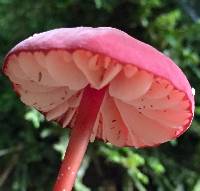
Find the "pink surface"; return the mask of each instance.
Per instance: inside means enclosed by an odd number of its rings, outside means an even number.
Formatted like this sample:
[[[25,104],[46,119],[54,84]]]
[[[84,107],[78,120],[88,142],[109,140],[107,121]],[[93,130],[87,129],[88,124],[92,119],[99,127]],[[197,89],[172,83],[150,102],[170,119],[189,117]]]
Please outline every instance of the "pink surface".
[[[187,96],[191,103],[191,109],[194,114],[194,98],[192,94],[191,87],[187,79],[183,73],[179,68],[173,61],[163,54],[158,51],[154,48],[144,43],[133,38],[127,34],[117,29],[106,27],[95,28],[83,27],[79,27],[75,28],[62,28],[49,31],[38,34],[36,34],[20,43],[11,50],[7,56],[5,62],[7,62],[8,57],[13,53],[24,51],[30,51],[39,50],[48,51],[52,49],[64,49],[69,50],[80,49],[84,49],[106,55],[115,59],[125,64],[132,64],[140,68],[151,72],[155,75],[159,76],[168,80],[178,89],[186,93]]]

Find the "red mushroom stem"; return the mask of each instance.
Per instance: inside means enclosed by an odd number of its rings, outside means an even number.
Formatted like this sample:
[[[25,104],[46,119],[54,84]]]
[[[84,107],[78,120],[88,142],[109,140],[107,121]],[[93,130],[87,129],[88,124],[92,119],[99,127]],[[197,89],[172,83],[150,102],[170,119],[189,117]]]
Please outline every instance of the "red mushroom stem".
[[[65,156],[60,169],[55,186],[54,187],[54,191],[71,191],[74,184],[75,179],[82,160],[86,151],[95,121],[104,97],[106,88],[99,90],[94,89],[89,86],[87,86],[84,90],[82,99],[79,106],[78,111],[77,117],[75,122],[75,126],[73,127],[69,143],[66,151]]]

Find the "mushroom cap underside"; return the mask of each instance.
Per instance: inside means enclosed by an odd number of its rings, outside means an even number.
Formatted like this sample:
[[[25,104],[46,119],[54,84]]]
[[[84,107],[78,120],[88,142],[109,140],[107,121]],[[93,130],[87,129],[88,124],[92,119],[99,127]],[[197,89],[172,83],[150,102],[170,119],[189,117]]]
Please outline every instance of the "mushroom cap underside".
[[[121,38],[125,38],[124,42],[138,43],[138,46],[144,46],[144,53],[153,51],[152,55],[158,59],[154,65],[153,70],[149,70],[142,65],[139,65],[126,59],[122,62],[123,53],[112,52],[113,56],[104,52],[106,48],[98,46],[92,43],[93,51],[83,46],[90,43],[81,40],[75,49],[75,45],[67,47],[57,47],[46,41],[46,45],[40,45],[40,39],[46,35],[42,33],[28,39],[16,46],[6,57],[4,67],[4,72],[11,80],[22,101],[26,104],[34,107],[46,115],[47,120],[53,120],[58,122],[64,127],[70,124],[73,129],[73,124],[76,119],[76,114],[82,95],[83,89],[88,85],[94,88],[100,89],[108,85],[108,88],[95,123],[90,140],[93,141],[97,137],[118,146],[129,146],[140,147],[157,145],[175,138],[184,132],[189,126],[193,117],[194,101],[190,86],[186,78],[179,68],[168,58],[153,48],[130,37],[126,34],[115,29],[107,28],[100,28],[98,34],[97,29],[87,28],[76,28],[80,32],[80,36],[86,33],[86,37],[91,35],[90,40],[95,36],[99,36],[100,40],[107,39],[112,30],[120,36],[118,33],[123,33]],[[166,70],[159,75],[155,71],[157,63],[161,63],[157,67],[162,66],[159,70]],[[88,30],[95,30],[97,33],[87,35]],[[112,49],[118,47],[120,51],[121,43],[119,46],[116,41]],[[141,56],[136,63],[145,62]],[[102,52],[96,50],[94,47],[102,48]],[[138,49],[135,49],[136,54],[142,53]],[[46,34],[55,38],[55,34]],[[61,31],[66,29],[57,29],[55,32]],[[170,79],[171,74],[176,77]],[[105,47],[111,44],[105,43]],[[152,60],[148,62],[152,65]],[[180,83],[177,79],[182,80]],[[129,54],[126,55],[130,58]]]

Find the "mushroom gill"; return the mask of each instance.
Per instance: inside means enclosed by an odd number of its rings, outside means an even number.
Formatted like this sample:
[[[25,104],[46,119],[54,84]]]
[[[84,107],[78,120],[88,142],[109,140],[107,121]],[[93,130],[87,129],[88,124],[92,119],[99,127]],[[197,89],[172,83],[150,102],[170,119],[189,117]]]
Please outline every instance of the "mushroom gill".
[[[139,147],[156,145],[167,141],[175,137],[183,131],[185,126],[189,123],[191,118],[190,103],[185,94],[174,87],[172,83],[153,74],[136,67],[132,64],[125,64],[106,56],[84,50],[67,51],[65,50],[55,50],[45,53],[40,51],[28,52],[21,52],[17,54],[10,55],[4,72],[9,76],[14,85],[15,90],[19,93],[21,100],[26,104],[34,107],[45,114],[48,120],[54,120],[60,122],[64,128],[74,121],[76,117],[76,112],[82,96],[82,90],[89,84],[93,88],[100,89],[108,85],[108,88],[95,123],[90,140],[94,141],[95,137],[108,141],[117,146],[132,146]]]

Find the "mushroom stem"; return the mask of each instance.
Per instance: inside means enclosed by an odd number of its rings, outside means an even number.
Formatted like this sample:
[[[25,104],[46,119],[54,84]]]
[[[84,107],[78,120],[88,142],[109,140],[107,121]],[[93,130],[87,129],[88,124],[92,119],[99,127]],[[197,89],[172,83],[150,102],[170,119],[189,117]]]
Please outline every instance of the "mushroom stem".
[[[87,148],[88,143],[90,138],[95,121],[104,97],[106,88],[99,90],[94,89],[89,86],[87,86],[84,90],[82,99],[79,106],[77,115],[75,123],[75,126],[73,127],[70,139],[67,150],[66,151],[64,159],[62,163],[56,183],[54,187],[54,191],[71,191],[75,181],[76,175]]]

